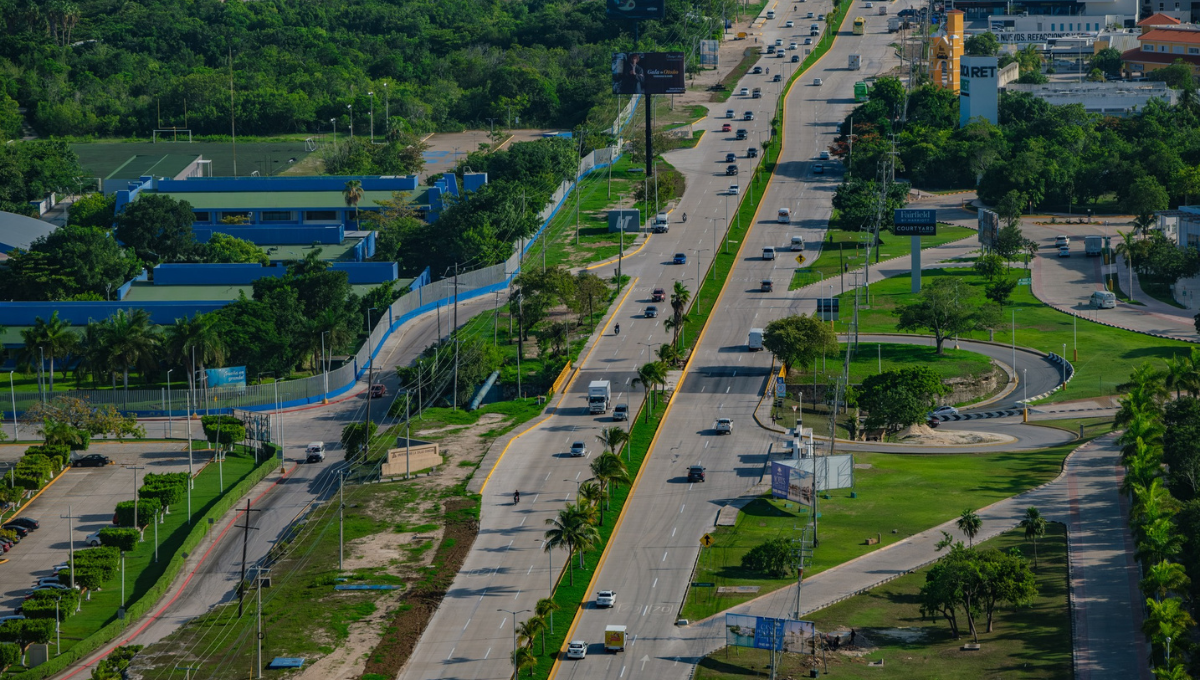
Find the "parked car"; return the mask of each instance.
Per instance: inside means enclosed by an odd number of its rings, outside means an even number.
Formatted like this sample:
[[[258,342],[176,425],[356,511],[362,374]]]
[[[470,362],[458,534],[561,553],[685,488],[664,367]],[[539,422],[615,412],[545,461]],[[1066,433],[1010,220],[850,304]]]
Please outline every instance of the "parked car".
[[[673,264],[679,265],[683,265],[687,264],[687,257],[685,253],[676,253],[673,257]]]
[[[651,301],[656,302],[661,302],[665,300],[665,291],[662,287],[657,287],[653,289],[651,297]]]
[[[587,643],[579,640],[575,640],[568,643],[566,658],[574,660],[581,660],[586,657],[587,649]]]
[[[23,616],[25,615],[16,614],[12,615],[0,616],[0,625],[10,621],[23,620],[27,617]]]
[[[5,525],[1,528],[14,531],[18,539],[23,539],[32,531],[23,525],[21,525],[10,523]]]
[[[587,455],[587,451],[585,443],[581,441],[577,441],[572,443],[569,453],[570,457],[583,457]]]
[[[38,520],[27,517],[18,517],[9,521],[5,526],[12,524],[23,526],[30,530],[36,530],[41,526]]]
[[[731,419],[727,418],[718,418],[716,421],[715,430],[717,434],[732,434],[733,428]]]
[[[111,464],[110,458],[101,454],[89,454],[80,457],[73,461],[73,467],[102,467]]]
[[[653,305],[650,305],[645,308],[643,313],[645,318],[657,318],[659,311],[657,306]]]
[[[687,480],[689,483],[700,482],[705,482],[705,467],[698,465],[689,466],[687,473]]]
[[[615,591],[609,590],[605,590],[597,592],[596,603],[596,607],[601,608],[611,608],[615,606],[615,599],[616,595]]]
[[[614,408],[612,417],[614,421],[627,421],[629,418],[629,408],[628,404],[617,404]]]
[[[85,539],[85,543],[90,547],[99,547],[102,543],[100,537],[100,531],[96,531],[88,535]]]
[[[306,463],[316,463],[323,462],[325,458],[326,448],[323,441],[313,441],[308,444],[306,448]]]

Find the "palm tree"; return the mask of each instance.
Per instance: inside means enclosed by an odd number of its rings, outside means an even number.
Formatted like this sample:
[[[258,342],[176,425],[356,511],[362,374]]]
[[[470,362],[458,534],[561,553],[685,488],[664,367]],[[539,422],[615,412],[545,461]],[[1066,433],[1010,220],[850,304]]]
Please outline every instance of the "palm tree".
[[[1139,451],[1149,451],[1161,453],[1161,442],[1166,430],[1157,416],[1139,410],[1131,415],[1129,420],[1125,425],[1125,430],[1116,441],[1122,448],[1122,462],[1126,464],[1132,456],[1138,455]]]
[[[346,182],[343,192],[344,199],[347,206],[352,206],[355,210],[355,215],[354,220],[358,222],[358,205],[364,195],[361,180],[350,180]]]
[[[611,495],[610,491],[612,483],[631,484],[631,479],[625,463],[617,454],[606,452],[592,462],[590,468],[595,478],[600,481],[605,491],[607,501]]]
[[[606,452],[617,453],[622,445],[629,441],[629,433],[617,425],[602,430],[601,434],[597,436],[597,440],[600,441]],[[594,473],[596,463],[593,462],[592,467]]]
[[[654,409],[652,398],[654,386],[655,387],[661,384],[665,384],[666,372],[665,368],[661,362],[648,362],[637,369],[638,377],[634,378],[632,382],[633,385],[642,385],[645,392],[645,397],[649,407],[644,410],[646,414],[646,422],[649,422],[650,412]]]
[[[578,498],[581,503],[585,502],[592,507],[598,507],[603,499],[603,490],[600,484],[593,480],[589,480],[579,485],[578,494]],[[601,513],[599,521],[601,526],[603,523],[603,518]]]
[[[78,360],[75,371],[77,385],[83,376],[89,376],[94,384],[110,372],[111,362],[108,355],[108,346],[106,337],[107,323],[102,322],[90,322],[85,326],[75,353]]]
[[[1132,498],[1134,488],[1144,488],[1149,486],[1162,474],[1161,454],[1159,450],[1146,447],[1139,438],[1136,443],[1137,448],[1136,453],[1125,461],[1126,471],[1119,490]]]
[[[1135,530],[1140,526],[1152,523],[1160,519],[1166,519],[1174,515],[1179,507],[1179,503],[1162,484],[1161,478],[1155,477],[1146,485],[1131,485],[1132,499],[1130,513],[1131,521],[1135,526]]]
[[[982,522],[978,515],[971,509],[966,509],[961,514],[956,523],[959,530],[968,537],[969,543],[969,547],[973,546],[973,539],[979,532],[982,526]]]
[[[128,377],[131,369],[139,368],[144,372],[154,369],[157,362],[157,350],[160,344],[160,339],[156,328],[151,322],[149,313],[144,309],[134,309],[132,313],[120,308],[109,320],[108,345],[114,366],[121,368],[124,388],[128,390]]]
[[[60,320],[56,310],[48,321],[37,317],[33,326],[20,332],[25,344],[25,351],[32,361],[40,364],[43,356],[49,360],[49,391],[53,393],[54,385],[55,363],[56,358],[64,358],[74,350],[79,340],[79,336],[70,330],[71,322]]]
[[[1160,518],[1142,527],[1141,535],[1137,543],[1135,558],[1146,564],[1152,564],[1169,559],[1180,552],[1183,540],[1175,530],[1174,524],[1168,518]]]
[[[1187,673],[1185,665],[1180,663],[1176,663],[1169,667],[1157,667],[1153,669],[1155,680],[1191,680],[1191,676]]]
[[[1124,257],[1127,263],[1129,274],[1129,288],[1126,292],[1131,302],[1134,301],[1134,297],[1132,273],[1133,266],[1132,263],[1134,253],[1136,246],[1132,232],[1122,232],[1117,230],[1123,241],[1117,244],[1114,250],[1117,255]]]
[[[1164,381],[1164,385],[1169,389],[1174,389],[1175,393],[1175,398],[1179,399],[1181,395],[1181,391],[1189,386],[1193,375],[1187,359],[1179,356],[1172,356],[1165,362],[1166,368],[1163,373]]]
[[[1127,382],[1118,385],[1118,390],[1128,391],[1132,393],[1136,390],[1141,390],[1139,397],[1147,398],[1160,405],[1164,401],[1168,399],[1170,395],[1164,372],[1155,368],[1148,362],[1143,362],[1132,371]]]
[[[691,294],[687,287],[680,281],[676,281],[673,287],[670,302],[672,309],[672,318],[675,322],[675,326],[682,331],[682,326],[686,321],[686,310],[691,298]],[[676,333],[676,339],[673,344],[678,344],[678,333]]]
[[[532,647],[533,643],[539,634],[543,634],[546,629],[546,622],[535,614],[516,626],[516,632],[519,641],[523,641],[528,647]]]
[[[317,359],[322,348],[333,355],[335,348],[342,348],[354,340],[354,334],[344,321],[343,315],[336,309],[324,309],[313,319],[309,321],[307,345],[309,354],[315,368],[321,364]]]
[[[681,355],[679,350],[675,345],[668,343],[660,344],[660,346],[656,353],[659,360],[664,364],[668,366],[673,366],[677,365]],[[670,322],[669,318],[667,321]]]
[[[1168,598],[1161,601],[1146,599],[1146,615],[1143,621],[1143,631],[1155,646],[1160,649],[1164,648],[1167,637],[1176,640],[1184,640],[1188,633],[1188,629],[1196,624],[1179,598]]]
[[[84,433],[67,422],[47,418],[42,421],[41,433],[47,445],[65,445],[71,448],[81,447],[85,444]]]
[[[1182,593],[1189,584],[1190,580],[1181,564],[1164,560],[1152,565],[1146,572],[1146,576],[1140,581],[1140,586],[1144,594],[1151,596],[1160,601],[1171,592],[1177,592]]]
[[[568,562],[570,585],[573,586],[573,569],[570,565],[570,558],[578,551],[581,569],[583,566],[582,554],[600,538],[598,532],[591,522],[595,511],[582,503],[569,504],[555,517],[546,519],[546,524],[552,527],[543,534],[546,540],[545,551],[564,547],[568,552]]]
[[[513,663],[517,670],[518,676],[522,670],[529,669],[531,676],[538,663],[536,655],[527,647],[522,646],[518,648],[511,653]]]
[[[1040,515],[1040,511],[1035,507],[1028,507],[1019,525],[1024,528],[1025,538],[1033,542],[1035,557],[1035,570],[1038,565],[1037,539],[1045,535],[1047,524],[1046,520]]]
[[[189,387],[195,389],[195,376],[191,368],[197,369],[202,376],[206,366],[224,364],[227,357],[227,348],[218,328],[220,317],[215,313],[193,315],[189,318],[176,319],[172,325],[166,327],[164,340],[170,360],[176,365],[181,367],[188,376]]]
[[[541,598],[536,604],[534,610],[535,615],[541,619],[549,621],[549,632],[553,633],[553,612],[559,610],[560,606],[556,604],[552,598]],[[542,642],[542,653],[545,654],[545,633],[547,632],[544,628],[541,634]]]

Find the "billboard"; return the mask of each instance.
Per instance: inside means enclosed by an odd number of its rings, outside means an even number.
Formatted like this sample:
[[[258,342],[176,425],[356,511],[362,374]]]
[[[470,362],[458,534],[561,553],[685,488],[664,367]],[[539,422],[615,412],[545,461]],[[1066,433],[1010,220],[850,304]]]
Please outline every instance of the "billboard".
[[[612,55],[612,94],[628,95],[649,94],[683,94],[686,90],[684,81],[685,69],[684,52],[617,52]]]
[[[772,461],[771,480],[772,497],[781,498],[804,505],[811,505],[813,480],[810,471],[804,470],[797,466],[787,464],[795,461]]]
[[[960,61],[960,126],[966,126],[972,119],[981,118],[994,125],[998,124],[998,93],[999,89],[998,74],[998,57],[974,56],[963,56]]]
[[[726,614],[726,641],[728,646],[736,646],[760,649],[771,649],[793,653],[802,653],[805,640],[811,639],[814,629],[812,622],[737,614]]]
[[[998,235],[1000,228],[1000,221],[997,213],[991,210],[981,208],[978,212],[978,229],[977,234],[979,245],[989,249],[994,248],[998,239]]]
[[[608,231],[611,233],[623,231],[630,232],[636,232],[640,231],[641,225],[640,221],[641,217],[640,210],[612,210],[608,212]]]
[[[936,210],[930,209],[895,209],[894,214],[894,223],[892,231],[895,236],[929,236],[936,235]]]
[[[605,0],[608,18],[635,20],[665,19],[665,0]]]
[[[719,58],[718,53],[719,41],[715,40],[700,40],[699,48],[700,66],[716,68],[719,66]]]
[[[787,460],[771,461],[771,484],[772,496],[804,504],[810,504],[814,482],[814,475],[818,492],[851,487],[853,482],[852,455],[841,455],[809,457]]]
[[[212,369],[205,369],[204,379],[208,388],[216,388],[231,387],[244,388],[246,385],[246,373],[245,366],[232,367]]]
[[[817,308],[816,315],[823,321],[835,321],[839,319],[839,298],[817,298]]]

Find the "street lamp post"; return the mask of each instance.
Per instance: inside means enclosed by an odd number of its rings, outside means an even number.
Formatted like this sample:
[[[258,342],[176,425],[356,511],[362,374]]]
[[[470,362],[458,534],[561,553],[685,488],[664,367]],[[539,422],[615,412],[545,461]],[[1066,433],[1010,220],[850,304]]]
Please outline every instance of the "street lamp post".
[[[337,140],[336,135],[336,118],[331,118],[330,121],[333,127],[333,142],[335,149]]]
[[[390,130],[390,108],[388,94],[388,82],[384,82],[383,85],[384,89],[385,109],[385,129],[384,133],[386,138]]]
[[[138,505],[137,482],[137,471],[145,468],[145,466],[124,466],[133,471],[134,508],[133,524],[135,529],[138,528]],[[125,601],[123,597],[121,601]]]
[[[172,414],[171,391],[171,382],[170,375],[173,369],[169,369],[167,372],[167,411],[169,427],[169,431],[168,438],[173,437],[173,423]]]
[[[526,613],[532,611],[527,609],[523,610],[515,610],[499,609],[496,611],[505,612],[511,614],[513,618],[513,658],[514,670],[516,666],[516,660],[515,655],[517,648],[516,625],[517,625],[516,616],[521,613]]]
[[[15,403],[15,389],[13,379],[14,371],[10,371],[10,393],[12,401],[13,417],[13,421],[14,441],[18,440],[18,428],[17,411]]]
[[[348,104],[347,108],[349,112],[349,120],[350,118],[349,127],[349,133],[351,140],[353,137],[353,113],[352,104]]]
[[[374,95],[373,91],[369,91],[368,94],[370,97],[370,111],[369,115],[370,119],[370,141],[373,145],[373,117]]]
[[[1022,402],[1023,406],[1023,422],[1028,422],[1028,415],[1029,409],[1027,391],[1027,382],[1026,377],[1027,373],[1027,369],[1022,369],[1023,398]]]

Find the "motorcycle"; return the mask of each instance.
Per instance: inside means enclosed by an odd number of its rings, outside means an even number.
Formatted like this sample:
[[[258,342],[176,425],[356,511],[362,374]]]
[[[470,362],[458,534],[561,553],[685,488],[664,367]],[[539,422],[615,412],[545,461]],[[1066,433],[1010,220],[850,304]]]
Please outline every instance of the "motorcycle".
[[[614,335],[619,335],[620,329],[619,323],[614,326]]]

